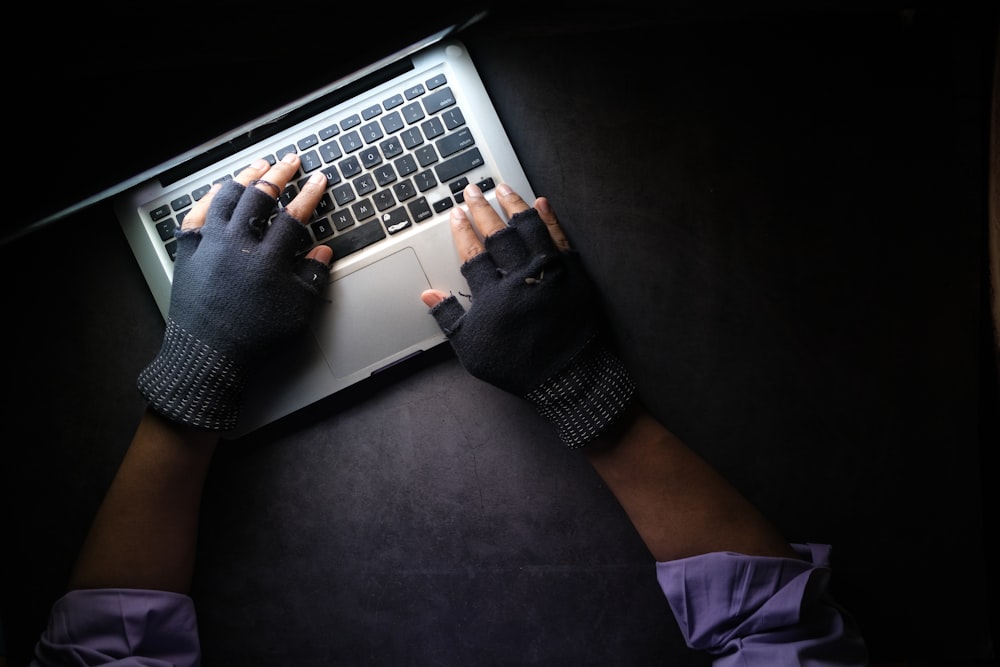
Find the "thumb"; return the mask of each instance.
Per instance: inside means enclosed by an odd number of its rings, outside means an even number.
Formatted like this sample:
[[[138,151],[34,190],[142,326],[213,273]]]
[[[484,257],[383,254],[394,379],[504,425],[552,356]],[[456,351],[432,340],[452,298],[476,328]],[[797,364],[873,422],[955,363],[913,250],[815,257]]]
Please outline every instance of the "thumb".
[[[450,337],[458,329],[466,313],[462,304],[453,296],[438,290],[426,290],[421,295],[422,302],[430,308],[430,313],[446,336]]]
[[[440,290],[431,289],[421,292],[421,300],[427,307],[432,308],[447,298],[450,295]]]

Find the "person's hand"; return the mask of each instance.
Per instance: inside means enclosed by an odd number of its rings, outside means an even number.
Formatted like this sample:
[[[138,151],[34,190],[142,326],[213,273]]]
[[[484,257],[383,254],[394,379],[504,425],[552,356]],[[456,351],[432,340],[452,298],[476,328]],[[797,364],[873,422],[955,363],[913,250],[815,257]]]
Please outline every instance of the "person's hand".
[[[420,295],[453,347],[461,363],[474,376],[531,401],[540,413],[555,424],[564,443],[579,448],[595,438],[623,414],[634,396],[635,386],[620,360],[606,346],[597,294],[545,197],[538,199],[532,208],[505,184],[497,187],[497,199],[510,221],[507,225],[474,184],[467,187],[463,195],[473,220],[458,206],[451,213],[453,236],[472,295],[468,311],[456,296],[437,290],[427,290]]]
[[[305,227],[327,186],[326,177],[317,172],[275,217],[276,200],[299,170],[299,158],[292,153],[273,166],[259,158],[230,181],[216,186],[192,208],[176,235],[177,251],[167,325],[161,350],[139,376],[138,388],[154,410],[175,421],[202,429],[225,431],[236,427],[248,363],[265,348],[304,328],[329,278],[330,248],[320,244],[303,257],[299,253],[310,237]]]

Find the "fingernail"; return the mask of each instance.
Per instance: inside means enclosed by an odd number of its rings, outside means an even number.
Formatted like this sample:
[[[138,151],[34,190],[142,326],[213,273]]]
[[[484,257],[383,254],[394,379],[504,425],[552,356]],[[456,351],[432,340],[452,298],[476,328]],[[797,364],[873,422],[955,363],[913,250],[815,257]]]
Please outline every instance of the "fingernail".
[[[327,183],[327,177],[321,170],[312,174],[309,179],[309,183],[319,185]]]
[[[544,198],[540,198],[536,200],[535,207],[538,212],[543,215],[547,215],[551,214],[551,209],[548,200]]]
[[[498,195],[505,197],[513,193],[513,191],[511,187],[505,183],[502,183],[497,186],[496,190]]]
[[[450,214],[451,219],[457,222],[464,221],[466,218],[464,211],[460,208],[456,207],[456,208],[451,209]]]
[[[251,167],[257,170],[261,170],[270,166],[266,159],[262,158],[257,158],[251,163]]]
[[[464,190],[464,194],[466,198],[482,198],[482,193],[478,186],[474,184],[468,184]]]
[[[282,162],[287,163],[294,163],[297,158],[296,154],[292,153],[289,153],[282,157]]]

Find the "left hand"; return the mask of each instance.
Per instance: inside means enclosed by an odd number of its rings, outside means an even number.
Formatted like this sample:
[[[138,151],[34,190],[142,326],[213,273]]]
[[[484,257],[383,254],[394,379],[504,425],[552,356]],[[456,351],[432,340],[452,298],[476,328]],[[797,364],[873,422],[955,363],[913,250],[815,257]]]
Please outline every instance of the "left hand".
[[[166,334],[159,354],[140,375],[139,388],[155,410],[176,421],[209,430],[230,430],[236,426],[247,364],[261,351],[305,327],[328,280],[332,251],[321,244],[304,256],[297,254],[310,238],[305,228],[327,185],[325,175],[315,174],[292,201],[273,218],[277,198],[299,170],[299,158],[292,153],[272,167],[263,159],[257,160],[230,181],[215,187],[198,202],[177,232],[177,253]]]

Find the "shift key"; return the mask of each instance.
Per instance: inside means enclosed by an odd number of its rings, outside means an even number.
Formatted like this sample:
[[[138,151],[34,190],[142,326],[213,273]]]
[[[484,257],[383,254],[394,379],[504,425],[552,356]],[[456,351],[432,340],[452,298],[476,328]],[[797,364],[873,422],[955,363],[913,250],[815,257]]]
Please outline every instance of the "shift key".
[[[452,180],[455,177],[470,170],[483,165],[484,161],[478,147],[476,147],[448,160],[442,162],[435,166],[435,170],[437,174],[439,182],[445,183]]]
[[[326,243],[333,251],[333,261],[345,257],[386,237],[386,233],[378,220],[372,220],[354,229],[330,239]]]

